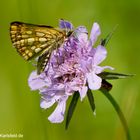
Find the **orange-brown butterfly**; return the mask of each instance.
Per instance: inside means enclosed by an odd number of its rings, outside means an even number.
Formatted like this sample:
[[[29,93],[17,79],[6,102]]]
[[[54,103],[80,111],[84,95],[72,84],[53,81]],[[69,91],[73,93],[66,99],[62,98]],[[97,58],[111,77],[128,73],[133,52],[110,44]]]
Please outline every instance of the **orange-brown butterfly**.
[[[37,66],[37,73],[39,74],[44,71],[45,68],[48,62],[51,55],[52,51],[58,48],[64,43],[65,39],[66,39],[71,35],[72,31],[67,31],[67,29],[65,27],[64,29],[58,28],[54,28],[50,26],[38,25],[30,24],[19,22],[12,22],[10,26],[10,34],[13,45],[16,49],[19,54],[27,61],[32,59],[33,58],[38,57]]]

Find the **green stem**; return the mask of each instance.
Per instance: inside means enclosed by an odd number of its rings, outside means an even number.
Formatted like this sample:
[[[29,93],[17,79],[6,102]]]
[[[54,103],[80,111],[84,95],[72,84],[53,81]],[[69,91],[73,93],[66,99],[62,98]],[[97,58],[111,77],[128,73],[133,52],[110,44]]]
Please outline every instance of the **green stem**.
[[[130,134],[129,131],[127,124],[127,123],[123,114],[119,106],[115,100],[111,95],[110,93],[109,95],[109,93],[106,89],[102,88],[100,90],[107,98],[111,103],[116,111],[119,117],[124,128],[126,134],[127,140],[131,140]]]

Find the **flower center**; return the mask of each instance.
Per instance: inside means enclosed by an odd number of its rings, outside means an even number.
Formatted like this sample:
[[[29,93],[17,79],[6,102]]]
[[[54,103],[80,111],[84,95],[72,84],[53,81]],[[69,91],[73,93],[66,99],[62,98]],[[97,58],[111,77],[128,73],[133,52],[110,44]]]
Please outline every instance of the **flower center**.
[[[71,82],[73,79],[74,77],[75,79],[76,74],[74,73],[70,73],[72,74],[64,74],[63,76],[57,77],[57,80],[61,83]]]

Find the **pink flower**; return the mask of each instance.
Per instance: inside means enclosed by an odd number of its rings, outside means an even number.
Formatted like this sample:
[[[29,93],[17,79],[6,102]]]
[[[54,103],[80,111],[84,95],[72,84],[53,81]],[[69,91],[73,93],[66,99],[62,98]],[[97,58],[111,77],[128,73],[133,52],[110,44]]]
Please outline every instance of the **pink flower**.
[[[41,95],[41,105],[40,103],[41,108],[42,108],[46,109],[50,107],[55,103],[59,103],[54,111],[48,118],[52,123],[59,123],[63,121],[66,106],[66,102],[69,96],[73,95],[74,92],[78,91],[82,101],[86,94],[89,87],[92,90],[98,90],[101,86],[102,79],[96,74],[98,74],[102,72],[102,71],[107,68],[112,69],[114,68],[107,66],[103,66],[105,67],[98,66],[106,57],[107,56],[107,52],[105,47],[100,45],[95,48],[93,48],[94,45],[97,39],[100,34],[100,29],[98,24],[94,22],[91,32],[89,40],[88,39],[88,34],[86,29],[83,25],[75,29],[72,34],[58,50],[53,51],[53,52],[48,65],[44,72],[39,75],[37,75],[36,71],[32,72],[28,80],[30,88],[33,90],[39,90]],[[70,30],[73,28],[72,24],[66,21],[61,20],[60,23],[60,27],[63,28]]]

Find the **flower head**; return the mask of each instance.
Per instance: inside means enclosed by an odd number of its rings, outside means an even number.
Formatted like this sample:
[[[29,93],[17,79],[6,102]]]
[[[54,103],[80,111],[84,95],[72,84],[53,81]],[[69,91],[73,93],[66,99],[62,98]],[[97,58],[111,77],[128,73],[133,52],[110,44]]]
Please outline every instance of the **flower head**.
[[[47,109],[57,102],[58,104],[56,108],[52,114],[48,117],[49,120],[54,123],[58,123],[62,122],[64,118],[64,114],[66,106],[66,102],[69,96],[73,95],[74,92],[78,91],[80,94],[81,100],[84,98],[87,92],[88,88],[95,90],[99,89],[101,86],[102,79],[97,75],[107,68],[112,69],[111,67],[107,66],[102,67],[98,65],[107,57],[107,52],[104,46],[100,45],[95,48],[93,48],[97,39],[97,38],[100,34],[100,29],[98,24],[94,22],[91,32],[90,36],[88,41],[88,34],[87,30],[84,26],[80,26],[74,30],[70,37],[64,42],[58,50],[53,51],[49,62],[44,72],[39,75],[37,75],[36,71],[32,72],[29,78],[29,86],[30,86],[32,90],[39,90],[41,95],[41,105],[40,103],[41,108]],[[68,31],[73,29],[73,25],[67,21],[61,20],[59,21],[60,28],[63,28]]]

